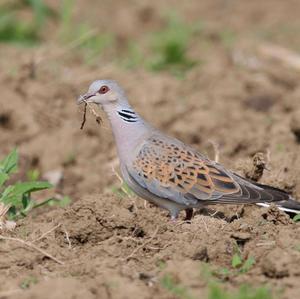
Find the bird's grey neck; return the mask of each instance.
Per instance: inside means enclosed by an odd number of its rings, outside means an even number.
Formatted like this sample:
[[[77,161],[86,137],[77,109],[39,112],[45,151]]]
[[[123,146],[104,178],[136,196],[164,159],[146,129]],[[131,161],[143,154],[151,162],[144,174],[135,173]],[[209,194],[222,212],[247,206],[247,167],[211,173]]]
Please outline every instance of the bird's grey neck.
[[[122,161],[122,162],[126,162],[127,157],[130,156],[128,153],[134,150],[141,139],[148,129],[148,125],[132,108],[127,102],[123,104],[118,104],[106,106],[103,106],[104,111],[106,112],[110,121],[117,147],[119,155]]]

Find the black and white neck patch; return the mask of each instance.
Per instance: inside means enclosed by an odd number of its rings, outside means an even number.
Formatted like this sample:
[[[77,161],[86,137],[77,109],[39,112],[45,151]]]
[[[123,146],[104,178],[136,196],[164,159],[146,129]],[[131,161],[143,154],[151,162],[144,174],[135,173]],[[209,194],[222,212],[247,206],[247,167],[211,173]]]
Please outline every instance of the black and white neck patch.
[[[120,116],[123,121],[131,123],[137,122],[138,118],[138,117],[134,111],[132,110],[127,109],[123,109],[119,111],[117,111],[117,112],[119,116]]]

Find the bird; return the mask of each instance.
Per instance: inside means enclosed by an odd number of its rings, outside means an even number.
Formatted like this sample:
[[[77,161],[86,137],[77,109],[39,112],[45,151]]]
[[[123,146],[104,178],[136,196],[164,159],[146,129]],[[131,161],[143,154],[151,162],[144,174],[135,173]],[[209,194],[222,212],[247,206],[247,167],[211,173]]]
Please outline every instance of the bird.
[[[280,189],[271,186],[260,184],[245,178],[227,169],[221,164],[210,159],[193,148],[177,139],[163,133],[146,121],[132,108],[127,99],[125,92],[115,80],[96,80],[89,86],[88,91],[77,99],[77,104],[88,103],[94,103],[101,107],[106,114],[110,122],[116,144],[120,165],[121,176],[134,193],[153,204],[169,211],[172,220],[176,220],[181,210],[186,210],[186,219],[190,220],[193,215],[193,209],[215,204],[257,204],[263,206],[269,206],[272,202],[281,210],[292,213],[300,213],[300,204],[287,193]]]

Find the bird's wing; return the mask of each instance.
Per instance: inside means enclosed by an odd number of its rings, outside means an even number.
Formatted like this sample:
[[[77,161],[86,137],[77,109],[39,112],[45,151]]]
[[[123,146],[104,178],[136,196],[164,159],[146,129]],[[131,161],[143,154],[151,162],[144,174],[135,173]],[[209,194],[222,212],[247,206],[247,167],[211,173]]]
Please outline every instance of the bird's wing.
[[[131,165],[127,167],[127,171],[131,178],[137,184],[155,196],[165,198],[178,203],[190,206],[195,206],[201,203],[248,203],[267,202],[285,200],[285,192],[267,192],[262,186],[258,186],[228,171],[221,165],[208,159],[182,143],[180,141],[156,134],[152,136],[145,141],[139,149]]]

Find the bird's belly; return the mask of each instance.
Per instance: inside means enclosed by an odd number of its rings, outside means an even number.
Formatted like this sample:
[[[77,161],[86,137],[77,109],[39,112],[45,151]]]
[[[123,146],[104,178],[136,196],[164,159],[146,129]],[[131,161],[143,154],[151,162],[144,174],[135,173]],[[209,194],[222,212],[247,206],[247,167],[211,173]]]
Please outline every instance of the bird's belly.
[[[121,170],[122,176],[124,180],[133,192],[140,197],[150,202],[151,203],[168,210],[172,214],[176,213],[187,208],[185,205],[182,205],[171,200],[167,198],[158,197],[158,196],[150,192],[146,189],[141,186],[130,177],[125,169],[121,166]]]

